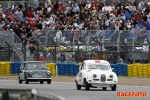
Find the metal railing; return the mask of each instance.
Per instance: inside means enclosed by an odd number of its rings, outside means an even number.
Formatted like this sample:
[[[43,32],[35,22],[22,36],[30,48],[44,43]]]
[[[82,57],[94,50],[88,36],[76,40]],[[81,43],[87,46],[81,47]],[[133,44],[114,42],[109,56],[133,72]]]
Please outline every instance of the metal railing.
[[[123,30],[119,31],[109,30],[99,30],[89,31],[91,30],[73,31],[68,30],[64,31],[57,31],[59,30],[53,31],[43,31],[39,30],[41,31],[35,31],[32,33],[33,37],[37,44],[38,49],[38,53],[43,52],[44,56],[46,62],[55,62],[64,61],[68,62],[70,61],[74,61],[78,62],[81,61],[81,55],[86,56],[85,59],[102,59],[106,58],[108,60],[113,61],[115,57],[117,62],[117,56],[126,55],[128,59],[133,61],[138,60],[145,60],[145,62],[148,58],[149,48],[149,44],[147,40],[148,39],[150,39],[150,30]],[[24,51],[22,49],[22,45],[21,41],[16,35],[13,31],[1,31],[0,34],[0,45],[3,46],[7,45],[5,41],[14,47],[14,52],[16,56],[17,54],[19,59],[21,62],[24,58],[23,53],[24,55]],[[128,55],[125,50],[125,45],[127,45],[127,47]],[[51,59],[48,59],[48,54],[50,54]],[[124,59],[126,57],[122,56],[123,60]]]
[[[18,1],[13,1],[9,0],[11,1],[0,1],[0,3],[4,9],[11,8],[12,3],[20,3],[24,5],[25,1],[26,3],[31,5],[32,8],[34,4],[33,5],[34,1],[28,1],[24,0]]]
[[[123,30],[119,31],[111,30],[96,30],[92,31],[88,30],[84,30],[80,31],[34,31],[33,33],[46,48],[46,50],[53,53],[53,55],[55,51],[54,49],[55,45],[53,44],[56,44],[57,48],[57,53],[55,56],[57,57],[57,61],[61,61],[62,53],[63,55],[64,51],[66,56],[68,53],[72,53],[72,57],[70,58],[75,58],[77,52],[79,53],[77,54],[82,54],[85,52],[89,56],[93,55],[97,55],[97,53],[98,51],[98,54],[104,52],[115,52],[119,53],[116,55],[120,55],[124,51],[123,47],[125,47],[124,43],[128,46],[128,50],[131,55],[128,57],[132,59],[133,60],[136,56],[136,59],[143,59],[144,57],[144,55],[139,54],[135,54],[135,52],[147,53],[149,52],[148,47],[147,39],[149,39],[150,37],[150,31],[148,30],[138,30],[140,31],[134,30]],[[76,61],[75,59],[71,61]]]
[[[39,59],[40,53],[42,53],[43,54],[45,62],[46,61],[47,61],[48,50],[47,52],[45,45],[42,44],[40,40],[39,42],[39,39],[34,35],[36,34],[32,34],[32,36],[34,40],[36,43],[35,42],[37,49],[37,51],[38,55],[37,53]]]

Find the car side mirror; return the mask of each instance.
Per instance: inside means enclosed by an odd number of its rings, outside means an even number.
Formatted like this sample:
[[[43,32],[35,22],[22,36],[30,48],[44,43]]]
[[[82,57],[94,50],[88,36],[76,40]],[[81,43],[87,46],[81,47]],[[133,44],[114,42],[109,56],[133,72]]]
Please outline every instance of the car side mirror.
[[[114,68],[111,69],[114,70]]]

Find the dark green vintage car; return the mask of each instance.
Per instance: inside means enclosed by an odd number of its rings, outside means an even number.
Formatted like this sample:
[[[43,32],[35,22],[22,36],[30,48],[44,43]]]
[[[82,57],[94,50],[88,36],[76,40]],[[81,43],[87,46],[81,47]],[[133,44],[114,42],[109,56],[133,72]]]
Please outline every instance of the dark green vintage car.
[[[18,78],[20,85],[24,80],[27,85],[29,82],[40,82],[40,84],[43,84],[44,81],[47,81],[48,84],[51,84],[51,73],[47,67],[45,62],[37,61],[27,61],[23,63],[22,64],[20,70],[20,72]]]

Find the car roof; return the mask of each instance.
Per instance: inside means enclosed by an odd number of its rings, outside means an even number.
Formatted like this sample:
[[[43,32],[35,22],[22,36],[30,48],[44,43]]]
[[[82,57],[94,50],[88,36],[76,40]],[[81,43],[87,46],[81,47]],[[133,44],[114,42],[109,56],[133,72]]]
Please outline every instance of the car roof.
[[[88,63],[97,63],[101,64],[101,63],[105,64],[109,64],[109,62],[105,60],[86,60],[83,62]]]

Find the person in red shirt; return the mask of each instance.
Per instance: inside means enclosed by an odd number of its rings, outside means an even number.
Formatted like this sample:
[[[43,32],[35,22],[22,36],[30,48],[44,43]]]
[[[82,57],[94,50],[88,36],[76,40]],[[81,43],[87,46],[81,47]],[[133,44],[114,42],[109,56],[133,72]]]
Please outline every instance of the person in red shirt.
[[[95,6],[95,2],[93,0],[90,8],[93,9]]]
[[[62,9],[62,4],[60,0],[57,10],[57,11],[61,11]]]
[[[28,12],[27,17],[32,18],[34,17],[33,8],[32,10]]]
[[[139,14],[137,12],[134,17],[137,22],[139,19]]]
[[[39,61],[44,61],[44,59],[43,54],[40,54]]]
[[[100,5],[100,1],[99,0],[95,3],[95,7],[99,7]]]

